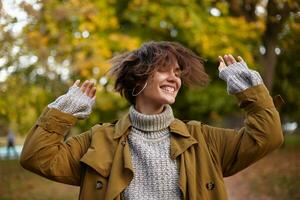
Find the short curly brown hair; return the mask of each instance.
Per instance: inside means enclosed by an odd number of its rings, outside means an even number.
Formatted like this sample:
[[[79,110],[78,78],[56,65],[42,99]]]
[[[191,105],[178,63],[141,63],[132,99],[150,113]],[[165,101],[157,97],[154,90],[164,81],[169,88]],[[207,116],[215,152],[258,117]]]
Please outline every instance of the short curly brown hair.
[[[178,43],[165,41],[155,42],[151,41],[143,44],[140,48],[132,51],[121,54],[112,58],[111,63],[110,74],[116,77],[115,90],[127,99],[131,104],[135,104],[135,97],[131,94],[134,88],[142,87],[148,79],[150,77],[154,74],[154,72],[163,67],[168,67],[177,62],[181,70],[181,78],[184,84],[188,86],[205,86],[209,81],[209,77],[205,71],[204,66],[204,60],[189,49]]]

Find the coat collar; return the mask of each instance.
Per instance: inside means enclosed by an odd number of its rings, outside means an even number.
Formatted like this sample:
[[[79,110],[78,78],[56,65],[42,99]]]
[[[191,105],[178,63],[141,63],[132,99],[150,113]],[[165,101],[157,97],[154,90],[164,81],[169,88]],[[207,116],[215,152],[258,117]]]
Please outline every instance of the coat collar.
[[[192,136],[191,135],[188,129],[187,128],[186,124],[180,120],[175,118],[175,119],[170,125],[170,132],[173,133],[174,133],[187,138],[188,137]]]
[[[115,129],[113,138],[116,139],[120,138],[125,133],[126,133],[129,128],[131,128],[132,125],[130,119],[128,111],[120,120],[118,120],[115,126]]]
[[[131,121],[130,118],[129,113],[127,113],[119,120],[118,121],[115,126],[114,139],[118,139],[119,138],[126,133],[128,129],[132,127]],[[170,125],[170,132],[185,137],[189,137],[191,136],[187,128],[185,123],[180,120],[175,118],[173,122]]]

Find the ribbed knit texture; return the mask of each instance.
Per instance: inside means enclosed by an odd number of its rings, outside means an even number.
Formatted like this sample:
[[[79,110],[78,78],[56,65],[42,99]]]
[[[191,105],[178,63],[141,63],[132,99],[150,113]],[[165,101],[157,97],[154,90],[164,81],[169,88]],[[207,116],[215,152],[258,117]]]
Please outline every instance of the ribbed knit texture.
[[[183,199],[178,185],[179,173],[176,160],[172,160],[170,157],[170,138],[169,125],[174,119],[172,110],[170,106],[166,105],[164,110],[161,114],[153,115],[144,115],[135,110],[133,106],[130,109],[130,116],[133,126],[131,132],[128,137],[128,142],[130,149],[134,170],[134,177],[130,184],[121,195],[122,199],[131,200],[149,200],[168,199],[172,200]]]
[[[230,94],[234,94],[245,90],[249,88],[257,85],[263,83],[263,81],[260,75],[257,71],[251,70],[249,69],[247,65],[244,61],[239,61],[241,62],[236,62],[222,69],[219,73],[219,77],[227,82],[227,92]]]
[[[129,112],[132,125],[136,128],[147,132],[152,131],[158,131],[168,127],[170,124],[174,119],[172,109],[169,105],[165,105],[163,112],[159,114],[151,115],[147,115],[140,113],[132,106],[131,105],[130,110]]]
[[[55,101],[48,105],[49,108],[54,108],[66,113],[72,114],[73,115],[79,119],[83,119],[88,117],[91,113],[92,112],[92,108],[95,102],[95,99],[93,99],[88,96],[84,93],[82,92],[78,86],[74,86],[70,87],[67,93],[57,98]]]

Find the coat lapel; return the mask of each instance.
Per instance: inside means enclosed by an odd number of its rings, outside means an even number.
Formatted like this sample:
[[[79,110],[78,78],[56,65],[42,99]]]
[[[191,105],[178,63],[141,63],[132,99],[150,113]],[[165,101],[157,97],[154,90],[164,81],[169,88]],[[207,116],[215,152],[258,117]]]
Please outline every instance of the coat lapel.
[[[185,123],[177,119],[176,119],[171,123],[170,127],[171,137],[171,158],[174,159],[175,159],[190,147],[193,145],[198,143],[196,139],[191,135]]]
[[[130,152],[129,147],[127,140],[127,135],[129,134],[131,125],[128,115],[125,115],[122,119],[117,122],[115,126],[102,125],[97,127],[92,130],[93,132],[91,141],[91,145],[86,153],[81,159],[81,161],[91,167],[95,170],[101,175],[108,178],[107,192],[106,193],[105,199],[110,200],[117,198],[120,194],[129,184],[133,177],[133,170]]]
[[[120,120],[116,123],[115,127],[114,136],[114,140],[118,140],[118,144],[113,161],[112,167],[107,189],[107,194],[105,199],[110,200],[117,198],[121,193],[130,183],[132,179],[134,174],[133,169],[130,151],[127,137],[130,132],[131,123],[130,122],[129,115],[127,114]]]
[[[106,198],[104,199],[110,200],[114,199],[119,196],[124,189],[129,185],[133,177],[133,170],[131,158],[130,153],[129,146],[127,143],[127,137],[125,136],[123,137],[122,137],[116,150],[115,156],[113,162],[111,173],[108,184]]]
[[[176,119],[171,123],[170,128],[171,134],[171,158],[173,159],[177,159],[179,163],[179,173],[180,171],[179,180],[179,186],[181,191],[183,195],[183,199],[186,199],[187,187],[186,160],[184,152],[188,150],[192,145],[197,144],[198,144],[198,142],[190,133],[185,123],[177,119]]]
[[[113,126],[110,125],[112,124],[105,124],[101,126],[99,125],[98,125],[92,128],[91,133],[91,143],[87,151],[82,157],[80,160],[82,162],[89,166],[95,170],[100,174],[105,177],[109,176],[113,159],[114,149],[115,149],[117,145],[117,141],[115,141],[108,135],[112,135],[113,130],[114,130]]]

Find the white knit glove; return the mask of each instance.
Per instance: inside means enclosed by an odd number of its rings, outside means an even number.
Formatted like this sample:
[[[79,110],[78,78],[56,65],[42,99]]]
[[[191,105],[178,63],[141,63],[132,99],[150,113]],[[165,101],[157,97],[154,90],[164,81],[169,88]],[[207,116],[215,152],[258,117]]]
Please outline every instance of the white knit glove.
[[[227,92],[230,94],[234,94],[245,90],[249,88],[263,83],[263,81],[260,75],[257,71],[249,69],[247,65],[244,61],[239,61],[241,62],[236,62],[227,66],[227,67],[221,69],[219,73],[219,77],[225,81],[227,82]]]
[[[59,110],[63,112],[71,114],[79,119],[84,119],[88,117],[91,113],[92,112],[92,108],[95,102],[95,98],[91,98],[81,91],[79,87],[72,85],[74,86],[70,87],[67,93],[59,97],[53,102],[48,105],[49,108],[54,108]]]

